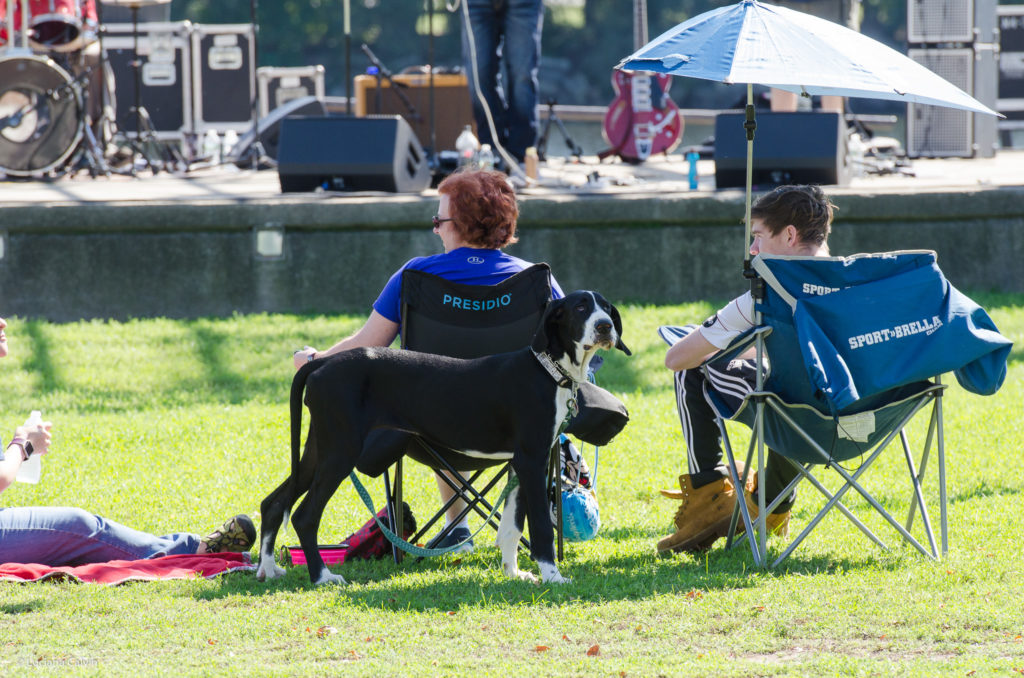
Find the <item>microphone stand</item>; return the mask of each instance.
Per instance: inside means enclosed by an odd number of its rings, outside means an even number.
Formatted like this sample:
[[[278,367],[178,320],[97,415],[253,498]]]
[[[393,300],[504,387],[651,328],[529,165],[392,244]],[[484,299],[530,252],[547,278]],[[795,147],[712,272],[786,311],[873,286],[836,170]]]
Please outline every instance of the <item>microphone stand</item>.
[[[244,152],[248,157],[251,163],[251,169],[255,171],[259,169],[260,162],[266,157],[265,149],[259,135],[259,124],[261,99],[259,89],[258,77],[252,83],[254,88],[251,106],[253,124],[251,132],[252,142]],[[250,0],[250,21],[253,28],[253,73],[257,72],[259,58],[258,43],[259,25],[257,15],[258,0]],[[245,165],[245,158],[240,157],[235,161],[238,166]]]
[[[387,80],[392,89],[401,101],[408,111],[411,118],[418,123],[424,120],[414,105],[402,90],[408,85],[394,81],[391,73],[369,48],[365,43],[361,45],[361,49],[368,58],[373,66],[377,68],[378,83],[381,77]],[[382,89],[378,84],[378,95]]]

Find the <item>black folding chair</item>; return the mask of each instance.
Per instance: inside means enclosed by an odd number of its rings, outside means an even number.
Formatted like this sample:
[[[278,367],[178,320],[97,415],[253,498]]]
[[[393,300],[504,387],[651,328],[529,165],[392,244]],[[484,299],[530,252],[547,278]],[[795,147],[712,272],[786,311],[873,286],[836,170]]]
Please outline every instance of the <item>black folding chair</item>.
[[[468,359],[517,350],[529,345],[551,295],[550,270],[546,264],[536,264],[495,285],[471,285],[456,283],[422,271],[405,270],[402,281],[402,348]],[[367,444],[400,446],[408,456],[438,471],[450,471],[440,475],[455,493],[408,541],[415,544],[443,517],[450,506],[460,499],[466,504],[459,518],[472,511],[484,518],[497,531],[500,514],[486,497],[511,472],[508,461],[482,459],[461,454],[455,450],[432,445],[418,436],[391,430],[376,432]],[[384,473],[389,513],[397,534],[404,534],[403,487],[403,466],[401,458],[395,465],[393,484]],[[562,555],[560,502],[556,501],[556,514],[559,560]],[[551,454],[551,464],[557,474],[558,456],[557,440]],[[399,563],[403,553],[393,545],[394,560]],[[500,465],[496,473],[484,482],[486,471]],[[455,525],[449,525],[436,537],[441,540]],[[464,479],[459,471],[472,472]],[[528,548],[528,540],[521,541]]]

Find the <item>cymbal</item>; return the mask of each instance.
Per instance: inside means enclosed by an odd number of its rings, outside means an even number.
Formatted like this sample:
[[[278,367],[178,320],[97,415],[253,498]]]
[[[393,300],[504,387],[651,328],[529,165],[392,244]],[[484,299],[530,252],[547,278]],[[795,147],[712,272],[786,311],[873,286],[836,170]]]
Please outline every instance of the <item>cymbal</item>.
[[[131,8],[138,8],[155,5],[168,4],[172,0],[102,0],[103,4]]]

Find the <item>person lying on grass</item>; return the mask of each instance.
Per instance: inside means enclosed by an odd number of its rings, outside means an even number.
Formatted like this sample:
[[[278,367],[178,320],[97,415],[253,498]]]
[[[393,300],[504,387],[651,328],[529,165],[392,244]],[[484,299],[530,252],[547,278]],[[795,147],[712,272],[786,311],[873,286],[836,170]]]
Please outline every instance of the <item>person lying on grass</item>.
[[[189,533],[176,533],[163,536],[154,536],[93,514],[79,508],[65,507],[0,507],[0,563],[35,563],[50,566],[73,566],[117,560],[137,560],[177,554],[200,554],[226,551],[243,552],[250,549],[256,537],[256,531],[250,517],[238,514],[205,538]],[[32,455],[42,455],[49,451],[51,440],[51,422],[16,427],[12,440],[5,445],[0,441],[0,494],[14,482],[22,464]],[[8,354],[5,319],[0,318],[0,359]]]

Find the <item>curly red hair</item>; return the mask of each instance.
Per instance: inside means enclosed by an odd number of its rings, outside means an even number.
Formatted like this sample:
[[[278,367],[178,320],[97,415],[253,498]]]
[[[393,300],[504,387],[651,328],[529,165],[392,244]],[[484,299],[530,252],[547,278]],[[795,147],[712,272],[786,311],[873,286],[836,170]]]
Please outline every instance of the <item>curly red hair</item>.
[[[471,170],[457,172],[444,179],[438,186],[439,194],[448,196],[452,223],[464,241],[475,247],[500,249],[517,241],[516,224],[519,212],[514,190],[503,173],[492,170]]]

